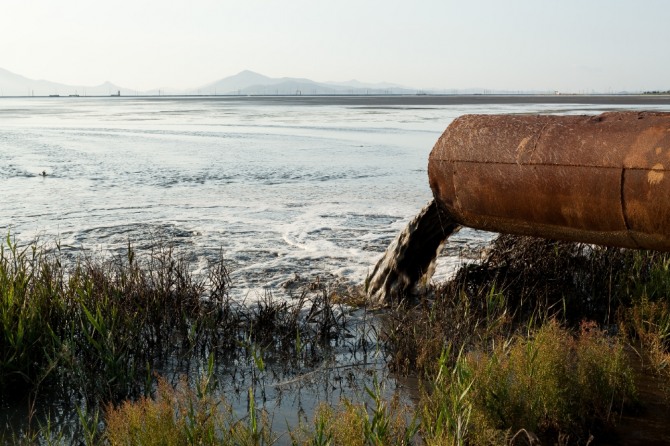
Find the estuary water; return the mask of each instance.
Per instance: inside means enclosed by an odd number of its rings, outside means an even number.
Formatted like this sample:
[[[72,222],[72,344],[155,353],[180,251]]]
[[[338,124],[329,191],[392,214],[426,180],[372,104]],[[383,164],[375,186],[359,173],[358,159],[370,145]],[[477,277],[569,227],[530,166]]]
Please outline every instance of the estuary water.
[[[428,155],[439,136],[455,117],[469,113],[528,113],[593,114],[612,109],[670,109],[670,104],[594,101],[516,100],[446,97],[352,97],[348,98],[256,97],[201,97],[105,98],[63,97],[59,98],[0,98],[0,230],[22,243],[59,241],[63,250],[110,253],[126,248],[129,243],[141,250],[160,240],[172,243],[198,267],[222,253],[230,268],[234,295],[250,300],[268,290],[279,295],[294,277],[336,279],[360,285],[395,235],[431,199],[426,170]],[[443,277],[471,251],[485,244],[492,235],[465,229],[452,238],[439,263],[438,274]]]

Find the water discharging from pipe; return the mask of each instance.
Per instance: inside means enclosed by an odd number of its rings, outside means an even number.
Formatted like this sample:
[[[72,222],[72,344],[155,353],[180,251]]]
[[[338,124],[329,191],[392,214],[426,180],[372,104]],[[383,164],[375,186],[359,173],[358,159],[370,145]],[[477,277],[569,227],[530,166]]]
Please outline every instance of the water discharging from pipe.
[[[399,300],[414,293],[428,282],[434,271],[436,258],[447,238],[461,228],[433,199],[410,221],[389,246],[384,254],[366,280],[366,291],[369,303],[374,306],[385,306],[395,300]]]

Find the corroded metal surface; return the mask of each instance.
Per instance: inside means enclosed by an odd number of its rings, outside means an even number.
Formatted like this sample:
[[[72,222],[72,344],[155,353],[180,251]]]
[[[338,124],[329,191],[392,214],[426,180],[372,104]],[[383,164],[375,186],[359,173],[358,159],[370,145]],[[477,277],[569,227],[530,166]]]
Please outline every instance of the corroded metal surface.
[[[644,112],[614,112],[593,116],[468,115],[458,118],[448,127],[431,152],[428,169],[430,184],[436,199],[450,216],[462,225],[493,231],[635,248],[670,250],[670,113]]]

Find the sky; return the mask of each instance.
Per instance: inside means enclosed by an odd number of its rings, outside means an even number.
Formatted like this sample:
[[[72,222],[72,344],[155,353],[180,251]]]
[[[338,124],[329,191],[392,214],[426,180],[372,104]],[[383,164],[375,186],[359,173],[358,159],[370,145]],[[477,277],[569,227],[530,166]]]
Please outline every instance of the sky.
[[[318,81],[389,82],[420,89],[445,89],[484,88],[494,90],[522,91],[543,90],[580,93],[670,89],[670,0],[328,0],[2,0],[0,7],[0,67],[33,79],[42,79],[74,85],[96,85],[109,81],[130,89],[143,90],[154,88],[194,88],[248,69],[272,77],[303,77]]]

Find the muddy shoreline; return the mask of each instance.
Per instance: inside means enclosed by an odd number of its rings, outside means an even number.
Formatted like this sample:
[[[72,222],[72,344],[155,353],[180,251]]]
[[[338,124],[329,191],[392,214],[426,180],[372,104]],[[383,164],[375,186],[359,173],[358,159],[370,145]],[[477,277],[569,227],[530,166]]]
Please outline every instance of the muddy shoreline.
[[[599,94],[589,95],[567,94],[426,94],[411,95],[298,95],[292,96],[278,95],[274,96],[270,95],[246,96],[242,95],[192,96],[128,96],[115,98],[116,101],[138,100],[147,101],[169,101],[175,99],[201,101],[205,100],[229,102],[237,102],[241,101],[269,105],[334,105],[381,108],[386,107],[422,107],[455,105],[528,104],[571,104],[594,105],[629,106],[644,105],[670,105],[670,95],[660,94]],[[75,100],[99,99],[99,96],[76,97]],[[69,100],[74,99],[63,96],[52,100]],[[9,98],[17,98],[7,96],[0,99]],[[44,97],[35,97],[35,99],[44,99]]]

